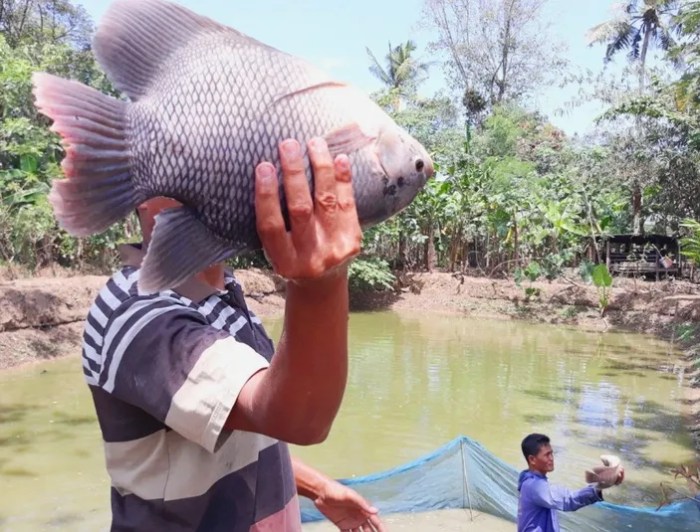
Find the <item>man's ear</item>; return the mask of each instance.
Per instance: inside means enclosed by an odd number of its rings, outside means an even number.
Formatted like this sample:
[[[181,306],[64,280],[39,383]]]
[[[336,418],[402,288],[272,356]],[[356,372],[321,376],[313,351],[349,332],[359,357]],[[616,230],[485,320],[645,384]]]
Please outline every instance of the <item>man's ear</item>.
[[[531,466],[534,465],[534,462],[536,458],[534,455],[529,455],[527,459],[527,464]]]

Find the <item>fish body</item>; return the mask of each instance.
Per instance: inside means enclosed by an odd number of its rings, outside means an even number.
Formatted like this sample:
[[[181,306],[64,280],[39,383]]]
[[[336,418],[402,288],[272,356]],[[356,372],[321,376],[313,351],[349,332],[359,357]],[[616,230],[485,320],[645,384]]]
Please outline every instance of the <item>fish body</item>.
[[[62,165],[66,178],[54,182],[50,199],[60,225],[74,235],[84,236],[103,231],[150,197],[164,196],[176,199],[185,206],[159,215],[142,269],[140,287],[147,292],[174,287],[195,272],[241,251],[259,248],[254,209],[254,168],[260,161],[269,161],[279,167],[278,143],[285,138],[296,138],[304,146],[311,137],[324,136],[332,154],[346,153],[350,157],[357,210],[361,225],[368,227],[391,217],[411,202],[434,171],[427,151],[359,90],[336,81],[304,61],[267,46],[235,30],[163,0],[119,0],[111,5],[96,33],[92,49],[113,84],[130,98],[128,102],[111,98],[81,84],[44,74],[34,76],[37,107],[54,121],[53,129],[63,137],[67,153]],[[307,177],[314,185],[307,160]]]

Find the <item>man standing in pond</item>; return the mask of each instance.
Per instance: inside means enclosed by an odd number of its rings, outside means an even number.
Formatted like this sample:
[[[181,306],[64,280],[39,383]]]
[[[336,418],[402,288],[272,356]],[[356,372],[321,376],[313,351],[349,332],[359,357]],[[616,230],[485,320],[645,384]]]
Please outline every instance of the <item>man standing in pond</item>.
[[[602,490],[624,482],[624,471],[621,467],[617,480],[612,484],[599,483],[595,485],[590,485],[578,491],[571,491],[563,487],[551,485],[545,475],[554,470],[554,456],[549,439],[546,435],[534,433],[525,437],[520,445],[529,468],[521,472],[518,483],[519,497],[518,520],[518,532],[558,532],[560,529],[556,510],[570,512],[603,500]]]

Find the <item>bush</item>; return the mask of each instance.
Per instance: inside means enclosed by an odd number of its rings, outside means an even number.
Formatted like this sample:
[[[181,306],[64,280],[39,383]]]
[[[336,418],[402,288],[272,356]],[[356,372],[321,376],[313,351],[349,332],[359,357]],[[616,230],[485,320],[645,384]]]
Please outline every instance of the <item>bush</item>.
[[[349,284],[350,290],[354,292],[390,290],[393,288],[396,279],[392,273],[387,262],[383,259],[373,258],[361,257],[354,260],[349,267]]]

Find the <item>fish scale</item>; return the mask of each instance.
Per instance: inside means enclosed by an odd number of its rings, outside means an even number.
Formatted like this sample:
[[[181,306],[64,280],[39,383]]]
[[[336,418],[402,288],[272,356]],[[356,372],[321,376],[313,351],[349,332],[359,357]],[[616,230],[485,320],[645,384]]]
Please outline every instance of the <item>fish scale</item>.
[[[205,267],[244,250],[259,248],[254,205],[254,168],[264,160],[279,166],[278,143],[287,138],[296,138],[303,146],[308,181],[313,188],[313,178],[306,152],[306,142],[317,135],[325,138],[332,156],[343,152],[350,157],[357,213],[364,228],[388,219],[409,204],[432,174],[432,162],[425,149],[362,92],[333,80],[314,66],[165,0],[118,0],[112,4],[98,27],[93,46],[96,57],[114,85],[128,96],[129,102],[119,101],[78,83],[41,73],[34,78],[38,109],[55,121],[53,127],[63,138],[67,153],[62,165],[67,178],[53,182],[50,200],[60,225],[73,234],[83,236],[103,231],[150,197],[165,196],[179,200],[183,207],[159,213],[141,270],[139,287],[146,292],[174,287]],[[282,208],[286,212],[283,184],[279,184]]]

